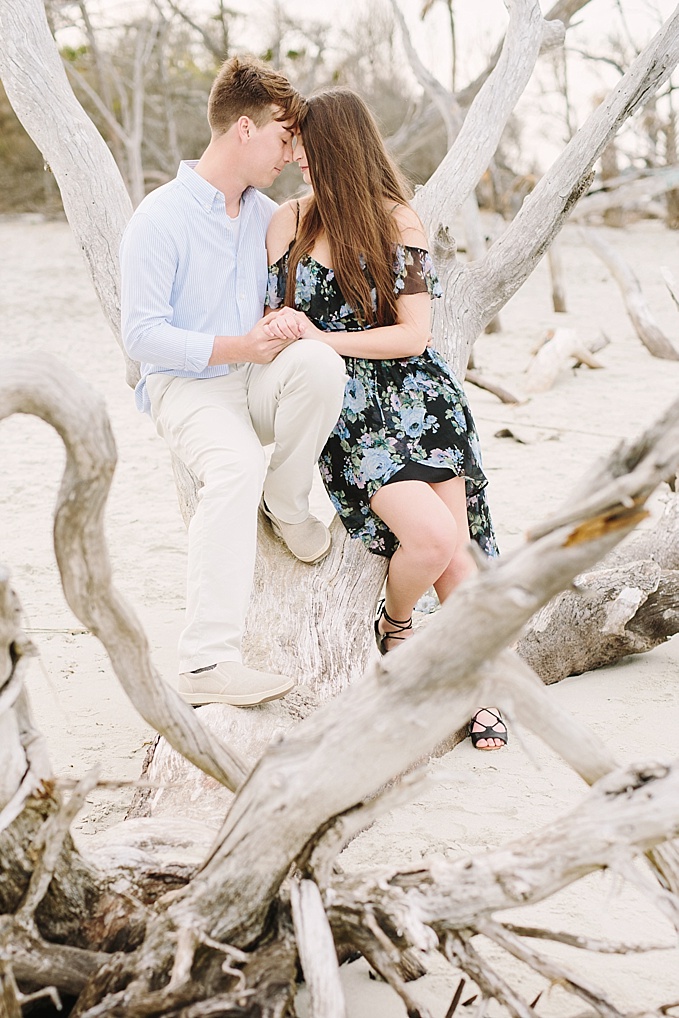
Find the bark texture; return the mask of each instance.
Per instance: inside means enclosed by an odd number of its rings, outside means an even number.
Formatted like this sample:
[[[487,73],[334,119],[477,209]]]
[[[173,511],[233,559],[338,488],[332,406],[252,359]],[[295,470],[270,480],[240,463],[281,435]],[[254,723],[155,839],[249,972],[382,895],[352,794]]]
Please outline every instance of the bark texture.
[[[599,741],[582,725],[548,702],[545,687],[526,664],[503,647],[515,639],[534,612],[619,543],[644,516],[643,504],[663,477],[679,467],[679,400],[648,432],[621,448],[586,477],[568,505],[538,528],[527,545],[467,582],[415,638],[264,749],[237,792],[219,831],[188,826],[171,834],[153,822],[101,842],[90,860],[81,858],[69,839],[68,828],[97,775],[88,775],[67,799],[43,783],[17,805],[15,793],[0,814],[1,856],[12,879],[3,882],[3,939],[4,989],[10,1004],[23,1001],[25,991],[77,993],[73,1015],[284,1015],[289,1008],[298,953],[315,994],[318,1013],[340,1018],[335,954],[359,949],[401,996],[412,1014],[428,1014],[414,1002],[406,984],[437,950],[461,967],[488,995],[528,1016],[530,1008],[475,949],[470,939],[479,934],[523,958],[548,980],[558,979],[602,1014],[619,1015],[606,992],[526,946],[524,938],[491,919],[491,913],[541,899],[595,868],[614,867],[630,880],[635,870],[621,862],[620,846],[649,852],[665,884],[679,879],[673,852],[662,852],[663,842],[679,833],[676,765],[647,765],[618,772]],[[537,732],[595,788],[582,805],[535,837],[479,859],[370,876],[333,876],[332,862],[348,839],[397,800],[399,775],[412,771],[402,794],[418,787],[417,765],[458,728],[475,703],[489,699]],[[64,503],[104,503],[110,463],[91,464],[92,437],[101,437],[102,421],[80,419],[82,455],[74,455],[74,411],[82,397],[67,372],[62,386],[41,381],[39,402],[28,386],[33,411],[59,425],[69,453],[57,513],[54,544],[69,547],[70,572],[89,577],[90,604],[74,597],[72,606],[82,621],[106,618],[118,600],[101,569],[101,550],[95,541],[81,539],[83,507],[59,520]],[[13,720],[17,737],[7,745],[5,762],[16,781],[26,771],[35,737],[26,712],[22,676],[25,642],[18,627],[17,601],[6,582],[0,587],[1,717]],[[649,894],[679,919],[679,898],[651,881]],[[186,858],[186,845],[195,837],[208,850],[199,863]],[[177,738],[189,744],[197,732],[184,726]],[[143,673],[143,648],[128,651]],[[642,534],[640,544],[647,549],[654,538]],[[114,656],[116,672],[128,663]],[[296,868],[300,881],[285,882]]]
[[[282,715],[273,708],[250,714],[233,749],[234,716],[219,730],[188,709],[154,671],[139,623],[112,586],[101,521],[115,456],[105,413],[87,389],[45,357],[40,370],[19,360],[2,367],[0,415],[29,411],[53,423],[67,446],[67,462],[55,518],[55,549],[69,605],[108,648],[115,672],[144,717],[177,749],[234,796],[218,804],[215,825],[151,819],[101,839],[85,859],[70,841],[69,826],[97,775],[88,775],[71,793],[55,784],[22,687],[28,644],[18,625],[17,601],[6,576],[0,576],[0,1005],[14,1018],[30,993],[56,992],[76,998],[72,1016],[283,1018],[291,1012],[298,960],[314,988],[317,1013],[342,1015],[328,988],[337,985],[331,940],[340,956],[358,949],[399,993],[411,1015],[427,1016],[405,985],[437,950],[513,1014],[533,1018],[535,1012],[478,951],[473,938],[481,937],[531,965],[550,984],[558,981],[596,1013],[618,1018],[609,994],[531,948],[529,934],[496,922],[491,914],[544,898],[596,868],[609,867],[635,883],[640,879],[632,854],[648,853],[643,892],[679,924],[679,869],[675,844],[663,844],[679,834],[677,763],[640,765],[619,770],[590,730],[556,708],[534,670],[505,647],[518,639],[533,615],[617,546],[645,516],[644,504],[655,488],[679,470],[679,401],[652,428],[588,473],[564,509],[534,531],[526,545],[468,581],[399,653],[375,662],[352,684],[367,653],[365,610],[374,598],[384,565],[337,540],[333,556],[314,571],[297,566],[265,530],[262,534],[255,612],[264,611],[270,649],[258,643],[262,625],[253,614],[250,658],[286,669],[292,611],[302,614],[295,652],[317,687]],[[460,208],[492,154],[505,120],[528,79],[546,32],[536,0],[511,0],[508,38],[443,165],[419,198],[448,287],[447,318],[437,327],[459,369],[474,338],[527,276],[588,184],[591,165],[621,123],[665,81],[679,58],[679,9],[674,13],[531,195],[512,226],[475,265],[459,267],[447,229],[451,209]],[[462,861],[368,874],[334,874],[332,863],[356,832],[419,786],[418,765],[459,729],[479,702],[495,702],[538,734],[593,787],[578,808],[517,845]],[[116,318],[115,246],[126,215],[115,169],[66,96],[38,0],[0,6],[0,71],[69,196],[69,217],[103,291],[110,321]],[[617,579],[603,619],[615,641],[623,605],[637,599],[657,626],[660,579],[675,570],[665,543],[632,578],[618,558],[608,562]],[[73,132],[76,163],[91,152],[86,182],[74,183],[72,164],[59,162],[64,127]],[[348,622],[332,617],[320,633],[331,642],[314,648],[308,617],[335,616],[337,605],[357,605]],[[294,608],[285,611],[269,594],[283,588]],[[189,512],[196,484],[188,478],[182,499]],[[109,211],[109,185],[118,196]],[[560,4],[571,13],[584,3]]]

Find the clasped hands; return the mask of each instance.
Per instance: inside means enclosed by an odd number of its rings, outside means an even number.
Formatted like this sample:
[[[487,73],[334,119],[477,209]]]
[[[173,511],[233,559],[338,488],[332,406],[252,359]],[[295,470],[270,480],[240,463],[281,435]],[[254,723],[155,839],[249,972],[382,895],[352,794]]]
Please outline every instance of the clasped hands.
[[[316,338],[324,334],[309,319],[304,313],[293,308],[285,306],[266,315],[262,320],[263,332],[271,339],[287,340],[291,342],[303,338]]]
[[[259,320],[244,339],[244,350],[235,360],[244,360],[256,363],[269,363],[290,344],[304,338],[324,339],[325,333],[314,325],[304,313],[288,307],[283,307],[268,314]]]

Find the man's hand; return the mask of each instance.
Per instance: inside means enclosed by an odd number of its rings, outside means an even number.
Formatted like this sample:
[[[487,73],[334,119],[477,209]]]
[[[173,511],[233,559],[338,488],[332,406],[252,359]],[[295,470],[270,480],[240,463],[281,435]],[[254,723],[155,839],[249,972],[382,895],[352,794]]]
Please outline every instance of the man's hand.
[[[295,326],[298,330],[298,338],[324,340],[325,333],[312,323],[305,313],[288,307],[280,309],[276,314],[284,318],[287,314],[286,322],[281,322],[281,318],[274,318],[274,314],[270,314],[267,318],[267,330],[272,337],[281,334],[281,330],[287,325],[292,326],[292,319],[294,318]]]
[[[298,319],[295,310],[283,308],[260,319],[246,335],[233,337],[219,336],[215,338],[212,356],[209,361],[210,365],[246,362],[262,364],[270,363],[286,347],[300,338],[304,330],[303,325]]]

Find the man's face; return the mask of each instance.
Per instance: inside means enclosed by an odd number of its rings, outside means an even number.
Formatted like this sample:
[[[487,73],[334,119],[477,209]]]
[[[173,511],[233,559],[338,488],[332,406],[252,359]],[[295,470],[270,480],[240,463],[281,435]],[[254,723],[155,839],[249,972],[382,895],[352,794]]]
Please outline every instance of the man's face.
[[[251,181],[254,187],[269,187],[293,157],[292,142],[295,135],[295,127],[291,122],[272,119],[258,128],[251,119],[247,128],[247,152]]]

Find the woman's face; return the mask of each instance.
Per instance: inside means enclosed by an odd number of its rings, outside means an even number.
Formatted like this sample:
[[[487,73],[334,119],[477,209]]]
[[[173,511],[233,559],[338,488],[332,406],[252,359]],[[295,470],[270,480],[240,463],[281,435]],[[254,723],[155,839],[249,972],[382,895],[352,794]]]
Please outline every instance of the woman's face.
[[[298,131],[293,140],[293,160],[297,162],[300,168],[304,182],[309,185],[312,183],[307,159],[303,143],[301,132]]]

